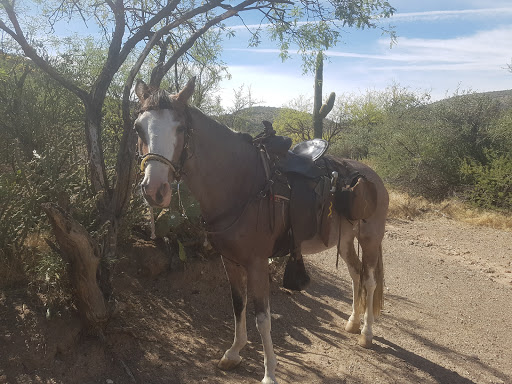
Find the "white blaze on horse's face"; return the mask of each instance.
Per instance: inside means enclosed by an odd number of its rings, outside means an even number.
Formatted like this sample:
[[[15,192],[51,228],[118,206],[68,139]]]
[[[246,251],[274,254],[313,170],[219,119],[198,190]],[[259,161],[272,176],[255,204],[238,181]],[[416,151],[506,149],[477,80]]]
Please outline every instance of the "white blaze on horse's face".
[[[145,148],[144,152],[159,155],[171,161],[173,161],[178,150],[180,123],[175,118],[171,109],[163,109],[161,110],[149,110],[142,113],[138,118],[135,123],[137,131]],[[159,161],[153,160],[148,160],[145,165],[145,169],[144,178],[141,184],[143,195],[150,205],[160,208],[170,206],[172,191],[169,183],[174,180],[170,180],[173,176],[173,171],[170,166]]]
[[[135,92],[141,104],[142,110],[135,122],[135,128],[139,136],[139,154],[148,156],[143,160],[144,179],[141,184],[143,195],[151,206],[162,208],[169,206],[171,199],[171,189],[170,184],[182,165],[180,159],[184,150],[185,142],[183,111],[187,106],[188,101],[194,92],[195,86],[195,78],[194,76],[176,96],[169,96],[166,92],[153,89],[140,80],[136,83]],[[177,108],[181,111],[181,120]]]

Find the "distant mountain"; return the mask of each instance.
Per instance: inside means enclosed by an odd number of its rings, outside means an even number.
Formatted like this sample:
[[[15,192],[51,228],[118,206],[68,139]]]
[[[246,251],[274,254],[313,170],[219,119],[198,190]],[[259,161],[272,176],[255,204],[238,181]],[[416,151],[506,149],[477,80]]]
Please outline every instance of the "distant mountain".
[[[223,115],[216,118],[218,120],[235,130],[251,134],[253,137],[263,131],[263,126],[262,121],[265,120],[273,122],[279,114],[282,108],[258,106],[246,108],[239,111],[235,114]]]
[[[502,91],[495,91],[483,93],[483,95],[488,95],[492,98],[496,99],[497,100],[506,108],[512,108],[512,90],[504,90]]]
[[[235,114],[222,115],[216,118],[231,128],[243,132],[248,133],[254,136],[262,132],[263,128],[262,121],[265,120],[273,122],[284,108],[269,107],[261,106],[254,106],[256,107],[246,108],[239,111]],[[430,104],[432,106],[452,103],[460,98],[471,100],[483,97],[487,97],[498,101],[503,109],[508,109],[512,108],[512,90],[505,90],[501,91],[493,91],[489,92],[473,93],[451,97],[434,102]]]
[[[473,93],[455,96],[440,100],[431,104],[433,105],[445,103],[450,103],[457,99],[466,99],[469,101],[483,97],[489,97],[489,98],[497,101],[503,109],[508,109],[512,108],[512,90],[504,90],[500,91],[493,91],[487,92]]]

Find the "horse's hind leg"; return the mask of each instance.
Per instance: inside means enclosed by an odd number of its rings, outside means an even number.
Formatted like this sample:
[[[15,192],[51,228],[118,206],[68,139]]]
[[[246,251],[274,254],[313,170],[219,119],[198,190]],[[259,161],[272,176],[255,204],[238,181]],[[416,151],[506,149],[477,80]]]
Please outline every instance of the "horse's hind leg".
[[[360,293],[360,299],[365,311],[363,328],[359,340],[359,345],[367,348],[371,347],[373,336],[373,330],[372,328],[375,317],[379,315],[382,307],[383,299],[383,269],[382,258],[381,239],[371,238],[361,238],[361,247],[363,252],[362,263]]]
[[[223,262],[228,278],[230,284],[235,322],[235,334],[233,344],[226,352],[218,364],[218,367],[223,370],[227,370],[232,369],[238,365],[242,359],[239,354],[240,350],[247,344],[246,317],[247,291],[247,275],[244,268],[228,260],[223,258]]]
[[[352,333],[359,333],[360,327],[360,319],[361,309],[359,297],[361,264],[354,247],[354,234],[352,225],[348,221],[341,219],[342,230],[341,228],[342,237],[340,240],[340,255],[347,265],[352,281],[353,300],[352,303],[352,312],[345,327],[345,331]]]
[[[273,349],[273,345],[271,337],[271,320],[269,300],[269,290],[268,263],[267,259],[259,259],[254,261],[252,265],[248,267],[248,281],[249,287],[253,295],[256,319],[256,326],[261,336],[264,352],[264,357],[265,375],[261,383],[266,384],[277,384],[275,376],[275,369],[277,365],[276,357]]]

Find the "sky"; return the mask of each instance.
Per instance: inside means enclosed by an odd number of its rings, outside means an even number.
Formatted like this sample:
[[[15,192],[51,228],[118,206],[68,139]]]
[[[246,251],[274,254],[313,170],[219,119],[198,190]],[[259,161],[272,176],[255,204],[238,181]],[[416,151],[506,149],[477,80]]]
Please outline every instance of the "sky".
[[[512,73],[507,70],[507,64],[512,64],[512,0],[388,0],[397,10],[394,16],[384,22],[383,26],[394,25],[397,37],[397,43],[390,48],[390,38],[378,30],[345,29],[340,44],[326,52],[328,59],[324,64],[324,92],[326,96],[332,91],[341,94],[357,95],[372,91],[381,91],[395,84],[418,93],[429,92],[434,101],[453,95],[456,91],[472,91],[479,92],[512,89]],[[257,48],[248,48],[248,33],[236,26],[237,36],[225,41],[222,58],[228,67],[232,79],[223,81],[219,92],[224,106],[229,107],[233,103],[234,91],[243,85],[246,90],[250,88],[252,98],[264,106],[282,107],[302,95],[308,98],[313,96],[313,74],[303,74],[301,57],[291,50],[292,58],[282,62],[276,47],[267,41]]]

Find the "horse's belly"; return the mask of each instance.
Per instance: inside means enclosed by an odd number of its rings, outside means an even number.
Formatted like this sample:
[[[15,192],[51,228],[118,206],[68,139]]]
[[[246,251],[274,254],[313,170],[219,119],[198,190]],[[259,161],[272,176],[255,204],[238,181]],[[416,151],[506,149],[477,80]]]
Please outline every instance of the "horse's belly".
[[[332,226],[332,227],[329,233],[328,245],[326,246],[320,236],[318,235],[309,240],[303,241],[301,245],[301,251],[303,255],[315,254],[326,250],[337,245],[338,241],[338,231],[337,226]]]
[[[334,245],[329,244],[330,246],[326,247],[322,240],[321,240],[319,236],[315,236],[315,237],[309,240],[302,242],[301,247],[302,254],[305,255],[313,254],[321,252],[326,250],[332,246]]]

